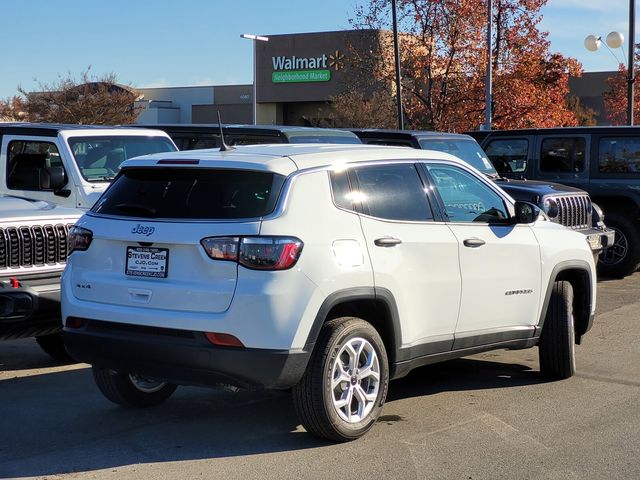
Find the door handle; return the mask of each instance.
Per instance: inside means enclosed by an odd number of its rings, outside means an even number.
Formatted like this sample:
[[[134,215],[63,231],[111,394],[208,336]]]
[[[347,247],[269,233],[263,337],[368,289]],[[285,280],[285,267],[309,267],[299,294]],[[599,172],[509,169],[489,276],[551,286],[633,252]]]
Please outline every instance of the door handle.
[[[466,247],[475,248],[482,246],[486,243],[484,240],[476,238],[469,238],[471,239],[466,239],[462,242]]]
[[[382,247],[392,247],[396,245],[400,244],[403,242],[401,240],[393,237],[383,237],[378,239],[374,240],[374,244],[377,246]]]

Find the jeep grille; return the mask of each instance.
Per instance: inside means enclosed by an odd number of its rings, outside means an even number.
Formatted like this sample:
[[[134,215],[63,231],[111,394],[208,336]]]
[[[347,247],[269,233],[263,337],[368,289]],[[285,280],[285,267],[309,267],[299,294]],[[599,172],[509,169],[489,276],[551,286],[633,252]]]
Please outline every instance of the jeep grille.
[[[557,218],[558,223],[574,229],[587,228],[591,225],[590,205],[590,201],[587,196],[581,195],[583,196],[561,196],[554,199],[557,201],[559,214]]]
[[[55,225],[43,225],[0,228],[0,269],[26,267],[66,262],[68,254],[68,230],[73,225],[57,224]]]

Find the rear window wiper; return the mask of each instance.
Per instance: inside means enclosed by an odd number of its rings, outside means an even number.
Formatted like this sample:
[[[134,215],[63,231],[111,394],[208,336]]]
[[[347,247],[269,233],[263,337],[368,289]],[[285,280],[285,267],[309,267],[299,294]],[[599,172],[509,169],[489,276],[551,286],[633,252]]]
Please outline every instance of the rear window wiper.
[[[149,217],[155,217],[157,214],[157,210],[153,208],[145,206],[145,205],[129,203],[121,203],[116,205],[116,209],[129,213],[137,214]]]

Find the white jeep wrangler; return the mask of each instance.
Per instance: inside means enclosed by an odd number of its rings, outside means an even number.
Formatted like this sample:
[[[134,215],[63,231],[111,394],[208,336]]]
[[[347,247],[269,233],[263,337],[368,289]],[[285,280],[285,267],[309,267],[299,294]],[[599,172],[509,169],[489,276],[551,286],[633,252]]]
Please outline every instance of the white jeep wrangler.
[[[291,390],[303,426],[315,435],[339,441],[353,440],[369,430],[380,414],[390,381],[419,366],[492,349],[539,347],[541,374],[556,378],[570,377],[575,371],[574,346],[591,327],[595,311],[596,279],[593,257],[584,236],[548,220],[534,205],[515,201],[471,166],[445,153],[389,147],[321,145],[261,145],[226,151],[209,150],[161,154],[126,161],[114,182],[71,232],[72,253],[62,279],[62,304],[65,342],[72,357],[92,364],[95,380],[102,393],[114,403],[139,407],[162,403],[179,384],[208,385],[219,383]]]

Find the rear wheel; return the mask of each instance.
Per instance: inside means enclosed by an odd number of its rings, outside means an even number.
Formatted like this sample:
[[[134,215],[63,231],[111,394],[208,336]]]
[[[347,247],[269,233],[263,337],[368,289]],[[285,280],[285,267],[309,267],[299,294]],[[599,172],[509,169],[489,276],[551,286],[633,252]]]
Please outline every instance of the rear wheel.
[[[573,312],[573,292],[572,285],[567,281],[558,281],[554,284],[539,343],[539,353],[540,371],[545,376],[556,379],[564,379],[573,376],[575,372],[575,330]]]
[[[74,360],[67,352],[64,346],[62,331],[54,334],[40,336],[36,337],[36,341],[43,351],[50,355],[53,359],[63,362],[74,362]]]
[[[125,373],[94,366],[92,369],[95,382],[102,393],[106,398],[115,403],[120,405],[134,407],[148,407],[157,405],[162,403],[171,396],[178,386],[164,381],[133,374]]]
[[[640,235],[638,223],[617,212],[607,212],[605,216],[605,222],[608,227],[615,230],[615,237],[614,244],[602,252],[599,257],[598,270],[601,276],[608,277],[621,278],[631,274],[636,270],[640,261]]]
[[[364,435],[375,423],[381,412],[386,396],[389,381],[388,362],[384,345],[377,331],[368,323],[355,317],[342,317],[328,322],[324,325],[306,371],[300,382],[292,390],[295,408],[304,427],[311,433],[320,437],[336,441],[350,441]]]

